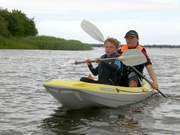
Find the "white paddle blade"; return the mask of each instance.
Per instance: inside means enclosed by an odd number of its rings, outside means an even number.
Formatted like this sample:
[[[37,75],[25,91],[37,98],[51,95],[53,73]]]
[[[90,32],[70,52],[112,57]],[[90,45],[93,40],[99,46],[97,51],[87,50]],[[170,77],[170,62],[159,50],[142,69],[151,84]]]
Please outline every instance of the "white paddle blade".
[[[125,65],[130,66],[134,66],[146,63],[147,61],[147,60],[144,54],[136,49],[129,49],[128,51],[122,54],[122,59],[121,60]]]
[[[99,42],[104,42],[104,37],[100,30],[93,24],[90,22],[86,20],[83,20],[81,23],[81,28],[89,35],[96,40],[101,41]]]

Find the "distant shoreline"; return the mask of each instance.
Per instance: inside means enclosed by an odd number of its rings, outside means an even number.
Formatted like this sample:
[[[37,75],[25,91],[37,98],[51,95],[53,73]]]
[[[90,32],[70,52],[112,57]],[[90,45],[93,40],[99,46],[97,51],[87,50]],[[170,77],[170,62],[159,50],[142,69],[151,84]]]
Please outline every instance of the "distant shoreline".
[[[147,48],[180,48],[180,45],[159,45],[153,44],[155,45],[143,45]],[[95,47],[101,47],[104,45],[100,44],[89,44],[90,46]]]
[[[180,45],[144,45],[145,47],[150,48],[180,48]]]
[[[85,43],[83,43],[77,40],[68,40],[61,38],[52,37],[48,36],[38,36],[20,37],[22,38],[15,37],[7,38],[0,36],[0,49],[24,49],[47,50],[75,50],[73,51],[80,50],[91,50],[92,48],[93,47]]]

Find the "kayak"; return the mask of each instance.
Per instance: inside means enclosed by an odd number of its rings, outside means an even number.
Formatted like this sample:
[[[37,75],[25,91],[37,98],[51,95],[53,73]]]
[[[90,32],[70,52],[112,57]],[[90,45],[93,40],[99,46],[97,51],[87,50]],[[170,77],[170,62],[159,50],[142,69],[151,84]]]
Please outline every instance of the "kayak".
[[[142,87],[125,87],[108,85],[91,83],[84,82],[71,80],[52,80],[52,81],[44,83],[44,86],[51,95],[62,104],[62,106],[68,109],[79,109],[89,107],[105,107],[116,108],[120,106],[131,104],[138,102],[145,99],[153,94],[153,92],[150,86],[147,82],[143,81],[143,83]]]

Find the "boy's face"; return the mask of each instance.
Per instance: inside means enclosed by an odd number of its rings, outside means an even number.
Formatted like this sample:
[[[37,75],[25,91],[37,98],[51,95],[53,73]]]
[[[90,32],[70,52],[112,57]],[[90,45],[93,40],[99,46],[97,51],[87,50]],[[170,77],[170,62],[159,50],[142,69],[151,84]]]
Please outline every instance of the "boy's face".
[[[117,47],[110,42],[106,42],[104,45],[105,49],[105,53],[109,56],[114,52],[117,51],[118,48],[115,48]]]
[[[126,37],[126,41],[129,48],[135,48],[136,47],[138,43],[138,39],[135,37],[134,37],[128,36],[130,37]]]

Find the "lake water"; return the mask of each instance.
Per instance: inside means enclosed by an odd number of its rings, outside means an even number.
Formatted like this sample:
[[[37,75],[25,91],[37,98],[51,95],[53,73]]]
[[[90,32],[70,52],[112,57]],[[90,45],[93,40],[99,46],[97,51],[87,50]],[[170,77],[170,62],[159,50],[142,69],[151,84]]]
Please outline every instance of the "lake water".
[[[101,54],[103,54],[103,48],[99,48],[91,51],[69,51],[25,50],[0,50],[0,129],[0,135],[167,135],[180,135],[180,53],[180,49],[163,49],[154,48],[152,49],[148,48],[147,50],[153,62],[154,68],[158,76],[161,91],[170,97],[166,99],[160,96],[154,97],[137,104],[116,109],[105,108],[85,109],[67,112],[61,108],[61,106],[45,89],[42,85],[44,81],[55,79],[78,79],[83,76],[87,76],[89,73],[87,66],[83,64],[81,65],[74,65],[69,63],[75,60],[84,60],[87,58],[97,58]]]

